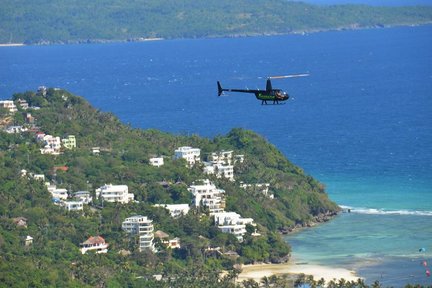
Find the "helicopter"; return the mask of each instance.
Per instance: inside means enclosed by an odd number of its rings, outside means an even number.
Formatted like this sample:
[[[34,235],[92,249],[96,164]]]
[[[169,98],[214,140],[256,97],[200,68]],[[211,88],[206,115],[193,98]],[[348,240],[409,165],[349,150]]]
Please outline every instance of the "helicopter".
[[[301,74],[297,74],[278,76],[273,76],[267,77],[266,88],[265,90],[258,89],[254,90],[248,89],[228,89],[222,88],[220,81],[217,81],[218,91],[218,96],[222,96],[224,91],[231,92],[250,93],[254,94],[257,99],[262,101],[260,105],[267,104],[267,101],[273,101],[273,104],[283,104],[279,102],[282,102],[288,100],[290,96],[289,97],[288,93],[280,89],[274,89],[272,86],[271,79],[291,78],[298,77],[302,77],[309,76],[309,73],[305,73]]]

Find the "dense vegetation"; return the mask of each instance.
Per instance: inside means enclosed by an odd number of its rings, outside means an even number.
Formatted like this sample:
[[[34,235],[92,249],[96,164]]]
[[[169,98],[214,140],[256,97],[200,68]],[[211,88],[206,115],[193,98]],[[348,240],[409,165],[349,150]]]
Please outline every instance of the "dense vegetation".
[[[333,29],[353,28],[432,23],[432,7],[374,7],[362,5],[346,5],[320,6],[283,0],[187,0],[183,1],[137,0],[133,1],[119,0],[90,1],[82,0],[71,1],[67,0],[45,0],[35,1],[13,0],[2,0],[0,12],[0,43],[61,43],[85,41],[130,40],[155,37],[170,38],[182,38],[257,35]]]
[[[178,287],[204,287],[202,283],[226,283],[225,287],[232,286],[238,271],[232,268],[234,264],[285,261],[291,250],[277,231],[317,221],[319,215],[336,212],[339,208],[327,198],[323,186],[287,160],[275,147],[253,132],[235,128],[227,135],[209,139],[193,136],[173,135],[154,130],[140,130],[124,125],[112,114],[97,111],[82,98],[59,89],[48,89],[46,96],[32,92],[14,94],[13,99],[25,99],[33,106],[40,106],[40,110],[30,110],[40,131],[57,136],[75,135],[78,143],[77,148],[56,156],[40,154],[41,144],[35,140],[35,131],[12,135],[0,130],[0,286],[25,287],[81,287],[85,286],[136,287],[160,287],[161,283],[153,280],[152,275],[163,274],[168,281],[175,281]],[[221,150],[232,150],[245,156],[245,161],[235,167],[236,182],[209,177],[226,192],[227,211],[236,211],[244,217],[253,217],[262,236],[253,238],[248,233],[240,244],[233,235],[221,233],[205,210],[194,209],[185,216],[173,220],[165,209],[152,207],[156,203],[191,203],[191,196],[187,188],[193,181],[205,178],[199,165],[191,169],[187,168],[184,161],[172,159],[173,152],[177,147],[186,145],[201,148],[202,155]],[[98,201],[92,206],[85,206],[84,212],[70,212],[52,203],[50,194],[42,182],[21,175],[21,169],[46,176],[46,180],[70,191],[88,190],[94,194],[95,189],[106,183],[126,184],[139,202],[125,205],[106,203],[102,209]],[[121,230],[121,223],[127,217],[138,214],[147,216],[154,221],[155,230],[162,230],[173,237],[180,237],[182,248],[172,250],[159,246],[160,253],[139,252],[130,237]],[[102,235],[110,245],[109,253],[100,255],[81,255],[78,245],[92,235]],[[239,181],[250,183],[269,182],[276,199],[270,199],[260,193],[239,188]],[[22,125],[27,111],[21,110],[12,115],[0,108],[0,125]],[[241,257],[233,259],[205,249],[209,247],[221,247],[225,251],[236,251]],[[166,155],[165,164],[159,168],[149,165],[148,158],[156,155]],[[16,217],[24,217],[28,219],[27,227],[19,227],[12,221]],[[28,247],[23,245],[26,235],[34,237],[34,244]],[[93,155],[90,149],[95,146],[102,148],[99,155]],[[53,171],[54,166],[68,166],[68,171]],[[217,273],[223,270],[231,271],[223,277]],[[131,251],[131,255],[120,255],[119,251]]]

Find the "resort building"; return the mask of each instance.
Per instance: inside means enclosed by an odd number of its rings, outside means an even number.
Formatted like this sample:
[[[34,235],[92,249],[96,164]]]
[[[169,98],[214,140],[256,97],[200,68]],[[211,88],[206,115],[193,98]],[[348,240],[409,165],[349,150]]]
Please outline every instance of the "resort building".
[[[67,210],[70,211],[79,211],[83,210],[83,202],[77,201],[64,201],[59,204]]]
[[[153,241],[154,239],[154,228],[151,220],[144,216],[139,215],[133,216],[125,219],[122,224],[122,229],[128,233],[132,235],[137,235],[138,239],[139,251],[141,252],[147,249],[149,249],[154,252],[155,250]]]
[[[175,151],[174,159],[181,159],[181,158],[185,159],[190,167],[194,165],[195,163],[200,162],[200,149],[198,148],[194,148],[187,146],[182,146],[184,147],[180,147],[177,149]]]
[[[225,206],[224,197],[225,192],[223,189],[219,189],[209,180],[207,179],[202,181],[202,184],[191,185],[188,189],[194,196],[194,205],[197,207],[203,206],[208,207],[211,214],[219,212],[223,212]]]
[[[157,167],[159,167],[163,165],[164,165],[164,161],[163,157],[152,157],[154,158],[150,158],[149,161],[150,165]]]
[[[223,233],[228,233],[233,234],[237,238],[239,242],[243,242],[243,236],[246,232],[246,225],[248,224],[255,225],[252,218],[242,218],[240,214],[233,212],[221,212],[213,214],[215,223],[218,227]]]
[[[92,236],[89,238],[84,242],[80,244],[80,249],[82,254],[84,254],[88,251],[94,250],[97,254],[103,253],[107,253],[109,244],[105,242],[104,238],[100,236],[96,236],[94,237]]]
[[[175,218],[179,217],[188,213],[190,209],[189,204],[155,204],[154,207],[160,207],[164,208],[168,210],[171,216],[171,217]]]
[[[9,110],[9,112],[17,112],[18,110],[16,106],[12,100],[0,100],[0,108],[3,108]]]
[[[128,192],[128,186],[126,185],[120,185],[104,184],[106,185],[99,187],[101,188],[96,189],[96,194],[100,199],[101,197],[104,201],[111,202],[128,203],[134,199],[134,194]]]
[[[74,135],[70,135],[66,138],[61,139],[61,141],[63,145],[66,149],[72,149],[76,148],[76,139]]]

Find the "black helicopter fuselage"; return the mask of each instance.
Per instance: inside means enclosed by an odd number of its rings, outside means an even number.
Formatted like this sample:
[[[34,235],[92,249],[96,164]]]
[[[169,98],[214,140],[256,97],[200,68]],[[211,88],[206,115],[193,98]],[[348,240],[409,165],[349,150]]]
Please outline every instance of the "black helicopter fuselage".
[[[270,79],[267,79],[267,81],[266,90],[262,90],[258,89],[257,90],[243,89],[226,89],[222,88],[220,83],[219,81],[217,82],[218,86],[218,96],[222,95],[224,91],[231,92],[249,93],[254,94],[257,99],[262,101],[261,104],[268,104],[267,101],[273,101],[273,104],[281,104],[278,102],[282,102],[285,101],[289,99],[289,95],[284,91],[280,89],[273,89],[271,83]]]

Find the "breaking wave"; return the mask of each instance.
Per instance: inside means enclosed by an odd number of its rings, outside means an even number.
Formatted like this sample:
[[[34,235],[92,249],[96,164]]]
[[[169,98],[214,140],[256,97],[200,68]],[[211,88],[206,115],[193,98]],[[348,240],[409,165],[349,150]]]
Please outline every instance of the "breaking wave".
[[[356,207],[352,207],[348,206],[340,205],[344,212],[347,212],[360,214],[381,215],[406,215],[427,216],[432,216],[432,211],[428,211],[406,210],[394,210],[378,209],[374,208]]]

